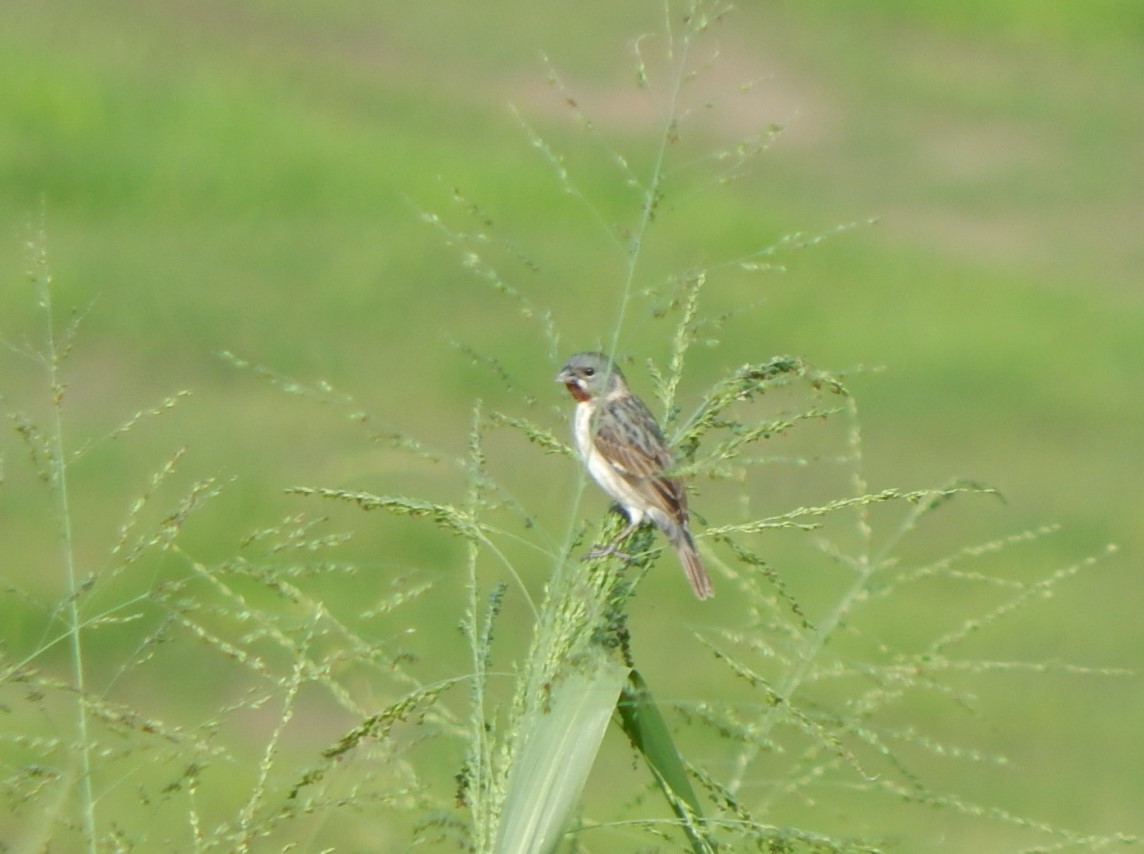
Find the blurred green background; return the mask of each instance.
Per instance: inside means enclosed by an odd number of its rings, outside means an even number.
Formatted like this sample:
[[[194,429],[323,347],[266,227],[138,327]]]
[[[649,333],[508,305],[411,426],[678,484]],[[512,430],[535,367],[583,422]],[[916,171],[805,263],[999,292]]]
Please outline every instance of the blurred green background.
[[[303,381],[328,380],[378,420],[449,454],[463,454],[474,399],[564,434],[565,402],[551,380],[563,354],[611,342],[622,282],[623,254],[601,222],[617,231],[636,222],[639,202],[610,153],[620,151],[638,175],[648,174],[663,116],[664,7],[658,2],[292,2],[3,3],[0,63],[0,337],[19,349],[43,324],[24,278],[26,237],[44,211],[57,311],[85,313],[68,369],[67,429],[77,447],[181,388],[194,392],[185,404],[90,453],[72,474],[81,568],[102,565],[129,504],[178,446],[189,448],[179,476],[236,479],[188,537],[208,559],[227,555],[245,531],[311,504],[280,494],[290,484],[340,486],[455,500],[463,488],[458,474],[370,444],[334,409],[302,405],[217,357],[222,349]],[[1141,508],[1144,221],[1144,7],[1135,2],[862,3],[752,2],[714,26],[696,55],[709,68],[684,90],[679,142],[669,148],[666,195],[637,272],[636,291],[620,339],[637,391],[652,392],[642,361],[669,353],[671,322],[653,318],[674,273],[711,265],[704,310],[728,314],[719,347],[696,350],[680,396],[685,409],[724,371],[788,352],[827,369],[885,366],[855,379],[870,487],[929,487],[965,475],[999,488],[1008,503],[969,500],[913,547],[917,560],[1049,523],[1062,530],[995,563],[1031,579],[1120,546],[996,640],[996,657],[1138,669],[1144,647]],[[1020,674],[986,681],[983,740],[1018,766],[985,774],[993,786],[978,799],[1084,832],[1144,832],[1140,680]],[[0,513],[5,582],[47,603],[62,596],[51,509],[17,437],[6,432]],[[415,568],[438,581],[440,626],[418,626],[454,646],[461,599],[460,548],[425,529],[332,510],[385,550],[380,571]],[[644,675],[671,695],[694,697],[664,627],[735,620],[730,600],[697,609],[677,577],[662,571],[637,596],[634,632],[646,631]],[[576,474],[572,464],[508,437],[493,439],[491,467],[557,541]],[[494,235],[485,250],[507,282],[554,317],[560,347],[466,266],[425,212],[460,230]],[[6,408],[44,416],[44,382],[28,359],[0,349],[0,388]],[[780,513],[817,494],[800,468],[769,467],[751,487],[755,513]],[[754,273],[717,267],[798,231],[812,236],[873,217],[877,222],[777,256],[785,271]],[[936,821],[919,808],[916,823],[835,815],[825,824],[938,845]],[[703,157],[776,124],[784,130],[733,182],[715,183],[727,162]],[[9,649],[27,648],[40,630],[23,596],[0,603]],[[813,601],[815,580],[797,575],[795,536],[776,536],[773,563],[798,593]],[[565,193],[520,119],[560,153],[591,207]],[[948,603],[919,598],[893,620],[925,627]],[[1001,835],[944,843],[949,850],[1005,850]],[[713,525],[739,511],[704,500],[702,483],[695,504]],[[635,44],[639,35],[653,86],[637,88]],[[771,819],[814,828],[815,811]],[[579,512],[597,513],[605,502],[589,492]],[[495,359],[510,383],[466,354]],[[544,580],[541,566],[524,578],[536,596]],[[437,676],[458,672],[444,651]],[[567,89],[550,86],[547,58]],[[588,133],[565,96],[594,124]]]

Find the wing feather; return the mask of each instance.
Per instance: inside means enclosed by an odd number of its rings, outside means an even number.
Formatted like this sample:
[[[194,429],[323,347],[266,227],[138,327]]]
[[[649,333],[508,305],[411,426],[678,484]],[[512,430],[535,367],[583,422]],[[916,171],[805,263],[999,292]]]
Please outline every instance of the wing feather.
[[[674,519],[686,518],[687,508],[686,493],[681,480],[663,475],[675,463],[654,417],[638,397],[627,395],[603,403],[600,408],[594,438],[596,450],[613,466],[618,473],[652,504]]]

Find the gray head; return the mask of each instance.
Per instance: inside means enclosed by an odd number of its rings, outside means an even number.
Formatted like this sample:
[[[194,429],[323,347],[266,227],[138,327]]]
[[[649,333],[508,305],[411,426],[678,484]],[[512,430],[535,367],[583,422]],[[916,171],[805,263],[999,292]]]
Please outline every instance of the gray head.
[[[584,401],[594,397],[603,396],[626,386],[622,372],[607,355],[599,352],[583,352],[571,356],[555,379],[566,386],[577,401]]]

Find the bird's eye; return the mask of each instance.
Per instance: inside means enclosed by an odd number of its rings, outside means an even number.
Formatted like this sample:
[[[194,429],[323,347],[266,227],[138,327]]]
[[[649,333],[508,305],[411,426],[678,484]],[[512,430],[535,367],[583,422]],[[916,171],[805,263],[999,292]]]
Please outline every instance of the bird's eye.
[[[596,372],[594,368],[585,368],[584,371],[585,376],[590,377],[594,376]]]

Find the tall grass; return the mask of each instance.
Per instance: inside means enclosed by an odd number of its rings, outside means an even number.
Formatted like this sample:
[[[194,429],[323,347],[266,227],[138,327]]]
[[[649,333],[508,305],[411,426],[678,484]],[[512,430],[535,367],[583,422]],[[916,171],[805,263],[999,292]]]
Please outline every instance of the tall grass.
[[[647,254],[659,211],[675,190],[668,178],[688,131],[688,86],[708,60],[694,52],[731,11],[721,3],[668,4],[660,36],[636,41],[636,80],[662,107],[662,127],[645,174],[597,139],[635,193],[630,222],[615,226],[577,183],[556,145],[521,117],[525,136],[551,169],[562,194],[589,210],[622,271],[603,322],[605,346],[626,357],[634,316],[660,330],[665,359],[636,359],[633,383],[652,390],[677,452],[679,473],[721,500],[704,502],[696,537],[717,584],[715,603],[688,602],[686,615],[649,601],[642,586],[664,548],[648,529],[632,535],[630,561],[580,556],[621,529],[617,514],[584,522],[582,475],[555,519],[533,512],[550,486],[535,480],[528,495],[510,491],[511,470],[552,456],[569,469],[579,465],[551,418],[474,403],[463,454],[437,450],[372,415],[327,383],[304,383],[228,355],[237,368],[357,425],[366,445],[446,470],[458,487],[456,500],[319,485],[293,487],[287,516],[258,521],[226,548],[197,541],[190,528],[226,500],[228,478],[184,475],[185,454],[176,448],[137,490],[105,556],[82,558],[74,537],[68,478],[97,442],[69,439],[65,372],[78,324],[57,325],[43,234],[31,244],[32,278],[43,326],[39,345],[8,347],[43,373],[47,419],[12,410],[26,458],[51,494],[60,545],[58,594],[9,587],[3,608],[33,631],[6,639],[0,688],[9,725],[4,740],[5,846],[13,850],[398,850],[414,844],[478,851],[647,850],[871,851],[885,848],[903,810],[937,807],[943,826],[965,834],[995,831],[1025,850],[1096,850],[1139,840],[1124,834],[1078,832],[966,794],[945,782],[950,765],[1009,770],[1013,762],[999,750],[963,743],[933,708],[973,709],[972,680],[1019,672],[1111,678],[1121,674],[1078,664],[1015,657],[975,640],[997,624],[1016,619],[1100,559],[1023,575],[988,561],[1054,534],[1052,527],[970,542],[938,557],[910,546],[937,514],[966,499],[997,500],[989,487],[960,479],[929,488],[870,488],[863,463],[863,427],[848,371],[823,371],[797,356],[766,356],[729,368],[695,395],[695,352],[716,353],[723,318],[707,314],[705,301],[731,272],[763,275],[781,265],[784,254],[830,237],[793,234],[733,257],[649,282]],[[501,297],[507,328],[521,321],[541,342],[543,369],[524,380],[509,377],[498,355],[458,345],[465,355],[520,389],[548,385],[565,345],[560,315],[503,269],[523,254],[458,192],[461,215],[423,214],[473,273]],[[454,574],[398,574],[384,585],[361,583],[378,556],[353,548],[358,537],[379,548],[358,516],[340,512],[343,505],[430,529],[433,555],[457,555]],[[750,480],[781,465],[789,478],[819,467],[845,474],[840,493],[769,514],[753,510]],[[776,129],[767,126],[710,157],[715,182],[730,179],[764,151]],[[632,790],[600,778],[613,722],[643,769]],[[648,649],[670,637],[669,658],[701,665],[683,693],[662,698],[651,674],[664,668]],[[837,447],[780,461],[771,441],[835,423]],[[464,662],[448,675],[424,661],[443,647],[416,634],[459,624]],[[182,392],[126,418],[116,438],[170,410],[187,395]],[[639,614],[655,607],[673,629],[646,643]],[[777,566],[768,556],[778,536],[797,537],[797,559]],[[933,618],[902,628],[897,609],[933,609]],[[553,70],[554,97],[576,102]],[[190,681],[190,696],[175,700],[172,688]]]
[[[96,851],[96,800],[92,783],[92,743],[89,733],[90,712],[87,701],[84,644],[86,628],[81,617],[79,602],[81,590],[77,569],[68,486],[68,469],[73,455],[65,442],[63,408],[65,385],[62,376],[62,364],[69,350],[77,324],[69,324],[58,339],[52,300],[51,276],[48,264],[46,235],[42,226],[28,245],[30,260],[29,280],[33,286],[44,323],[43,350],[26,354],[43,369],[50,398],[50,419],[46,434],[42,433],[27,420],[16,418],[17,429],[28,443],[34,459],[43,466],[40,475],[55,499],[54,515],[59,525],[60,562],[65,582],[62,634],[68,645],[71,664],[71,684],[74,689],[74,716],[76,767],[68,771],[68,776],[76,779],[79,796],[78,811],[89,850]]]

